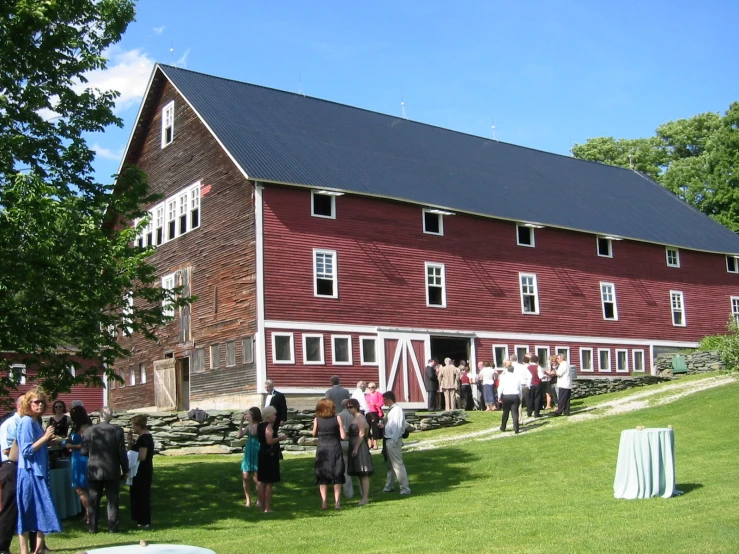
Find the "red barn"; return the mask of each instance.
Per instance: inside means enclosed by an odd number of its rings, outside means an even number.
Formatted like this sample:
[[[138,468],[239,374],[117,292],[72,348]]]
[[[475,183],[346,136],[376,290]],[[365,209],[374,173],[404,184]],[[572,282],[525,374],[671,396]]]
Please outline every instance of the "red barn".
[[[173,322],[161,327],[156,345],[138,337],[122,338],[133,355],[115,366],[127,384],[111,391],[112,404],[119,407],[244,408],[258,403],[267,377],[296,403],[323,393],[335,373],[349,389],[360,379],[376,381],[382,390],[392,389],[409,408],[426,405],[421,373],[428,357],[498,361],[513,353],[535,351],[542,357],[565,350],[582,375],[615,376],[649,371],[656,353],[695,346],[704,335],[722,332],[731,313],[739,315],[739,237],[639,173],[503,143],[308,97],[161,65],[155,67],[123,163],[138,165],[149,174],[151,188],[165,199],[148,209],[152,218],[138,244],[156,248],[152,258],[166,287],[179,286],[199,298],[190,308],[173,311]]]

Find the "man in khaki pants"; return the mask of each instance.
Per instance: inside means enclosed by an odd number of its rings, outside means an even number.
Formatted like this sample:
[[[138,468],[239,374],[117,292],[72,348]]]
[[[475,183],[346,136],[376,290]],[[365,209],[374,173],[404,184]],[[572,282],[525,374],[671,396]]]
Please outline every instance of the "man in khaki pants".
[[[445,410],[449,411],[455,408],[455,404],[456,388],[458,371],[457,367],[451,364],[451,358],[445,358],[445,365],[440,369],[438,377],[439,379],[439,386],[443,392],[445,403]]]

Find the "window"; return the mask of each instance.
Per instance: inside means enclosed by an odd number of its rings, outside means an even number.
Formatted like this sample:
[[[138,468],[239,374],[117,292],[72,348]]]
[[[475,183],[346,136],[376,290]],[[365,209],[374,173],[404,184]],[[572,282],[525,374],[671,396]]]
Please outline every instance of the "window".
[[[202,373],[205,369],[205,348],[198,348],[194,350],[193,363],[193,373]]]
[[[338,294],[336,260],[336,251],[331,251],[314,249],[314,296],[337,298]]]
[[[26,366],[23,364],[12,364],[10,367],[10,373],[9,378],[14,382],[16,382],[20,385],[26,385]]]
[[[426,276],[426,305],[430,307],[446,307],[445,282],[445,268],[444,264],[440,264],[425,262]]]
[[[125,369],[121,369],[119,375],[121,379],[121,381],[119,381],[120,385],[119,389],[120,388],[124,388],[126,386],[125,373]]]
[[[377,342],[375,337],[359,337],[360,344],[361,364],[364,365],[378,365],[376,347]]]
[[[605,257],[613,257],[612,250],[612,241],[610,238],[602,237],[597,237],[597,250],[598,256]]]
[[[534,232],[534,228],[523,224],[516,224],[517,236],[517,244],[520,246],[535,247]]]
[[[188,192],[184,192],[178,196],[178,217],[179,221],[178,230],[178,235],[182,235],[188,232],[188,224],[189,220],[188,213],[189,203],[188,196],[189,198]]]
[[[304,364],[325,364],[324,355],[324,340],[323,335],[311,335],[303,334],[303,342]]]
[[[423,233],[428,234],[443,235],[443,215],[437,211],[439,210],[434,210],[422,209],[423,217]]]
[[[616,364],[616,372],[629,372],[628,355],[628,350],[617,349],[615,350]]]
[[[737,256],[726,255],[726,261],[727,271],[731,273],[739,273],[739,265],[737,261]]]
[[[580,362],[581,370],[585,372],[585,371],[590,372],[594,371],[593,362],[593,348],[580,348]]]
[[[548,368],[548,362],[549,354],[550,350],[548,346],[536,346],[536,354],[539,359],[538,365],[543,368]]]
[[[243,339],[242,343],[243,351],[242,350],[243,356],[243,364],[249,364],[253,363],[253,342],[254,340],[252,336]]]
[[[684,302],[683,293],[679,291],[670,291],[671,302],[672,318],[673,326],[686,326],[686,323],[684,309]]]
[[[523,363],[525,355],[529,350],[528,346],[515,345],[515,352],[519,363]]]
[[[311,190],[312,216],[325,218],[336,219],[336,194],[329,194],[328,191],[319,191]]]
[[[71,377],[76,377],[76,370],[74,366],[75,365],[71,365],[67,367],[67,369]]]
[[[226,367],[232,367],[236,365],[236,341],[227,341],[226,344]]]
[[[145,242],[145,246],[149,247],[153,246],[154,242],[154,237],[153,233],[154,229],[154,223],[152,219],[150,212],[148,215],[148,220],[144,230]]]
[[[159,204],[154,209],[154,227],[155,243],[157,246],[163,244],[164,240],[164,224],[165,208],[164,204]]]
[[[162,277],[161,284],[162,288],[168,290],[172,291],[175,287],[175,273],[171,273]],[[175,310],[173,305],[172,300],[164,300],[162,306],[162,312],[165,317],[173,318],[175,314]]]
[[[272,333],[273,362],[277,364],[294,364],[294,352],[293,333]]]
[[[173,141],[174,131],[174,101],[170,101],[162,110],[162,130],[161,145],[163,149]]]
[[[610,353],[610,349],[598,349],[599,364],[598,369],[601,372],[610,372],[611,370]]]
[[[123,329],[126,335],[129,336],[132,334],[133,330],[131,326],[132,320],[134,300],[133,299],[133,293],[129,291],[124,295],[123,300],[123,306],[122,310],[123,316],[122,320],[123,322]]]
[[[176,236],[176,224],[177,204],[176,199],[172,199],[166,201],[167,211],[167,235],[166,240],[173,240]]]
[[[509,358],[507,345],[493,345],[493,355],[494,359],[495,367],[500,368],[504,367],[504,362]]]
[[[739,296],[732,296],[730,297],[731,303],[731,312],[735,319],[739,322]]]
[[[645,365],[644,350],[632,350],[633,358],[633,370],[636,372],[641,372],[645,371]]]
[[[570,363],[572,363],[570,355],[570,348],[568,347],[558,346],[555,351],[557,355],[561,354],[565,355],[565,360],[566,360]]]
[[[666,250],[666,256],[667,266],[671,267],[675,267],[680,268],[679,250],[674,248],[669,248],[669,246]]]
[[[144,385],[147,381],[146,374],[146,364],[144,363],[140,363],[139,366],[139,382]]]
[[[335,365],[352,365],[351,336],[344,336],[332,335],[332,363]]]
[[[537,280],[536,275],[519,273],[521,296],[522,313],[527,314],[539,314],[539,309],[537,285]]]
[[[130,380],[129,384],[134,387],[136,384],[136,378],[137,368],[134,365],[129,368]]]
[[[189,212],[190,218],[190,229],[192,230],[198,228],[200,223],[199,213],[200,205],[200,185],[198,182],[196,186],[192,186],[189,192],[190,198]]]
[[[615,289],[615,285],[611,283],[600,282],[602,305],[603,318],[606,320],[618,320],[616,300]]]
[[[220,344],[214,344],[210,346],[210,369],[218,369],[220,366]]]

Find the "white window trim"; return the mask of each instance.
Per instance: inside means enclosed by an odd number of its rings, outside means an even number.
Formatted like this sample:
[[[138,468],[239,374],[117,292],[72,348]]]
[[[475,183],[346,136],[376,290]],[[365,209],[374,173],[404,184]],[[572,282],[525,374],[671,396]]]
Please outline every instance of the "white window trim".
[[[559,354],[560,349],[566,351],[567,355],[567,357],[566,361],[571,365],[572,365],[571,352],[571,350],[569,346],[555,346],[555,354]]]
[[[425,262],[424,280],[426,299],[426,306],[434,308],[447,308],[446,286],[445,265],[444,263]],[[429,301],[429,284],[428,279],[430,267],[441,268],[441,294],[442,304],[438,305],[437,304],[431,305]]]
[[[338,256],[336,250],[318,249],[313,249],[313,273],[314,297],[321,298],[338,298]],[[333,295],[318,294],[317,273],[317,254],[331,255],[333,258]]]
[[[496,354],[496,348],[503,348],[505,351],[504,361],[510,359],[510,352],[507,344],[492,344],[492,362],[494,367],[497,367]]]
[[[272,360],[274,364],[295,364],[294,347],[294,333],[275,332],[271,332],[272,348]],[[290,341],[290,353],[291,355],[290,360],[277,360],[276,357],[275,339],[279,336],[284,336],[289,337]]]
[[[581,347],[579,350],[579,356],[580,368],[582,372],[594,373],[595,369],[594,365],[595,367],[594,360],[595,362],[594,353],[594,349],[587,347]],[[590,368],[586,368],[583,363],[583,352],[587,351],[591,352],[590,353],[590,360],[591,366]]]
[[[527,226],[523,224],[516,224],[516,241],[518,246],[521,246],[535,248],[535,230],[533,227]],[[531,239],[531,244],[527,244],[519,242],[519,229],[521,227],[529,230]]]
[[[76,370],[74,366],[75,365],[69,365],[67,368],[68,371],[71,377],[76,377]]]
[[[629,353],[627,349],[615,349],[615,353],[614,360],[616,368],[617,373],[629,373]],[[623,369],[619,369],[618,364],[618,357],[619,353],[625,353],[626,367]]]
[[[645,351],[642,349],[633,349],[632,352],[632,365],[635,372],[645,372],[646,364]],[[641,352],[642,365],[642,369],[637,369],[636,364],[636,354]]]
[[[665,249],[666,263],[668,267],[680,268],[680,254],[679,249],[670,247],[666,247]],[[674,252],[676,259],[676,263],[670,263],[670,255],[669,257],[670,252]]]
[[[26,364],[10,364],[10,377],[11,381],[15,381],[16,377],[16,372],[20,377],[18,383],[20,385],[26,385]]]
[[[529,345],[525,345],[517,344],[518,345],[514,345],[514,353],[517,357],[518,364],[519,363],[523,363],[523,357],[518,357],[518,350],[522,348],[525,352],[529,352]]]
[[[684,295],[682,291],[670,290],[670,312],[671,322],[673,326],[682,327],[686,327],[687,325],[686,311],[685,300]],[[677,325],[674,321],[674,311],[672,300],[674,294],[680,294],[680,301],[682,317],[682,323]]]
[[[378,341],[376,336],[364,336],[360,335],[358,337],[360,349],[360,364],[364,366],[379,366],[377,343],[378,345]],[[374,340],[375,362],[366,362],[365,357],[364,340]]]
[[[353,365],[353,352],[352,335],[331,335],[332,349],[332,365]],[[336,339],[348,339],[348,350],[349,358],[347,362],[342,362],[336,361]]]
[[[542,366],[542,360],[540,356],[539,366],[542,367],[549,368],[549,357],[551,354],[551,350],[550,346],[546,345],[535,345],[534,349],[534,353],[539,357],[538,351],[541,349],[546,349],[547,352],[546,359],[543,360],[544,364]]]
[[[161,281],[161,287],[172,291],[175,287],[176,278],[176,273],[170,273],[162,276]],[[174,306],[170,304],[163,300],[162,309],[162,314],[166,317],[174,318],[175,314],[175,310]],[[167,285],[166,281],[171,279],[171,287]]]
[[[598,256],[601,257],[613,258],[613,243],[612,239],[600,236],[596,236],[596,251]],[[606,255],[600,253],[599,242],[602,239],[608,241],[608,254]]]
[[[540,306],[538,292],[538,283],[536,274],[530,273],[525,273],[519,272],[519,276],[518,280],[520,297],[521,303],[521,313],[525,315],[540,315]],[[525,311],[524,296],[522,278],[525,277],[533,277],[534,296],[536,308],[536,310],[532,312]]]
[[[608,373],[612,372],[612,363],[611,348],[597,348],[598,356],[598,373]],[[601,352],[608,352],[608,369],[602,369],[601,367]]]
[[[315,213],[314,208],[314,198],[317,194],[317,190],[311,190],[311,213],[312,217],[322,218],[327,219],[336,219],[336,196],[332,195],[318,194],[318,196],[330,198],[331,202],[331,209],[332,215],[328,216]]]
[[[443,214],[437,213],[433,210],[429,209],[422,209],[422,228],[424,234],[429,234],[439,236],[444,236],[444,218]],[[431,213],[438,216],[439,226],[439,232],[427,231],[425,223],[426,219],[426,213]]]
[[[726,255],[725,257],[725,261],[727,272],[732,273],[739,273],[739,259],[735,256],[730,255]],[[734,266],[735,270],[731,271],[729,268],[729,258],[733,258],[734,260]]]
[[[174,112],[174,101],[171,101],[162,108],[161,117],[161,148],[163,149],[173,142],[174,138],[175,131]],[[171,112],[171,140],[168,142],[166,142],[166,116],[167,112]]]
[[[734,317],[738,322],[739,320],[739,296],[730,296],[730,312]],[[735,311],[734,307],[734,303],[735,299],[737,303],[737,310]]]
[[[602,315],[604,320],[609,321],[618,321],[618,308],[617,303],[616,288],[614,283],[608,282],[600,282],[600,291],[602,311]],[[614,314],[614,318],[607,318],[605,308],[605,301],[603,297],[603,286],[610,286],[612,290]]]
[[[325,363],[324,334],[302,334],[303,358],[303,363],[306,365],[324,365]],[[307,338],[320,338],[320,361],[307,361]]]

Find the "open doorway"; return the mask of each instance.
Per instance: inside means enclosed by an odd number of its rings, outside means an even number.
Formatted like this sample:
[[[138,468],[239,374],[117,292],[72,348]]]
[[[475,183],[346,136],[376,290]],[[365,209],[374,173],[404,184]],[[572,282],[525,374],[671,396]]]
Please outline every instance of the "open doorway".
[[[431,357],[437,359],[439,363],[443,365],[446,357],[451,358],[453,364],[458,366],[461,360],[469,361],[470,349],[470,339],[458,337],[445,337],[431,336],[430,341]]]
[[[190,357],[176,358],[176,366],[175,364],[176,376],[177,410],[182,411],[189,411],[190,381]]]

